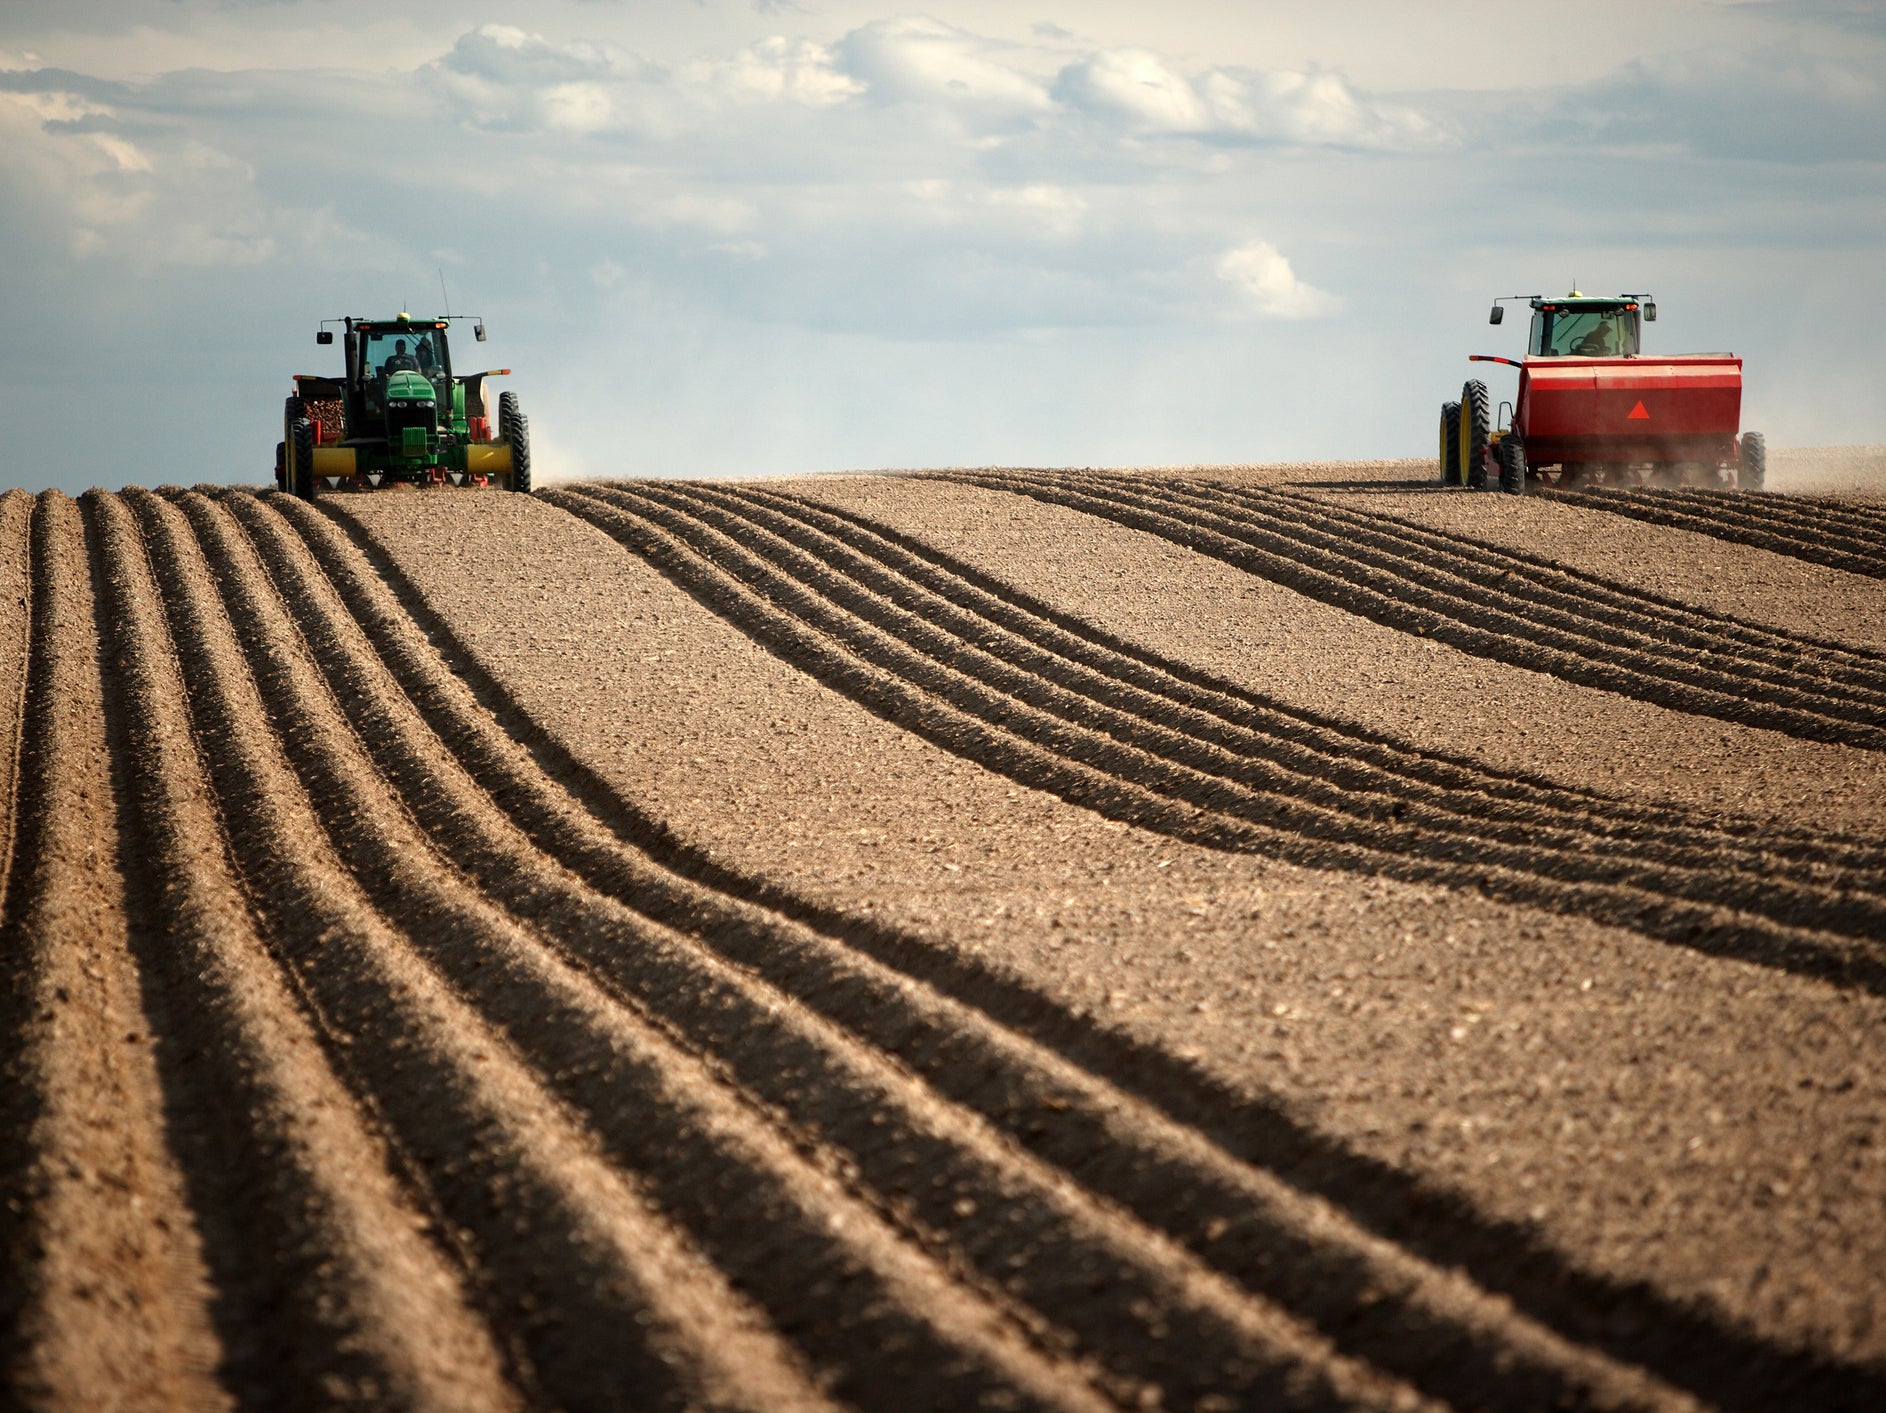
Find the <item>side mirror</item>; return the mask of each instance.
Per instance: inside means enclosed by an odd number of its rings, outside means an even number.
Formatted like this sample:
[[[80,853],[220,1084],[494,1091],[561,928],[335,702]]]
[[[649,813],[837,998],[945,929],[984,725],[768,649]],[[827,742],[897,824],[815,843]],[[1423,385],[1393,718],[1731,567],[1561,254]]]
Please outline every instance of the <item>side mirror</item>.
[[[1502,305],[1495,303],[1490,310],[1489,323],[1493,325],[1498,325],[1502,323],[1504,311]]]
[[[322,345],[332,345],[334,338],[333,332],[330,330],[321,330],[317,332],[317,344]]]
[[[1642,305],[1643,316],[1647,322],[1655,322],[1657,317],[1656,306],[1655,302],[1648,302]]]
[[[487,337],[485,327],[481,322],[474,324],[474,332],[475,340],[482,343],[486,341]]]

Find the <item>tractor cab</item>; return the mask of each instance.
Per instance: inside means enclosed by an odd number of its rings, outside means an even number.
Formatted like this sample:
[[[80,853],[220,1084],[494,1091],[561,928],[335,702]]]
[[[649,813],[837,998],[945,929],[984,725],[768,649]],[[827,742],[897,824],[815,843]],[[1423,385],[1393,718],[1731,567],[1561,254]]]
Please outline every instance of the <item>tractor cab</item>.
[[[1639,352],[1643,319],[1655,320],[1655,304],[1647,300],[1640,302],[1637,296],[1587,297],[1575,292],[1559,299],[1533,295],[1528,301],[1533,312],[1527,348],[1529,358],[1587,357],[1636,357]],[[1504,308],[1496,301],[1488,322],[1502,323]]]
[[[432,401],[450,406],[452,377],[445,321],[416,321],[402,314],[397,319],[380,321],[348,320],[347,377],[351,402],[357,402],[366,412],[385,413],[395,385],[399,390],[398,402],[410,402],[423,395],[414,383],[423,380]],[[394,380],[398,373],[414,374],[417,378]]]

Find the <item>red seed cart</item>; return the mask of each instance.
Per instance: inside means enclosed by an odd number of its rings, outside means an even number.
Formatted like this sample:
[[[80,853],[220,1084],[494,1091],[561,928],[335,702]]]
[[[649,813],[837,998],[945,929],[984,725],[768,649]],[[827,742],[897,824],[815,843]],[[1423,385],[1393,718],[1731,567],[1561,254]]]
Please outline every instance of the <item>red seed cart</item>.
[[[1760,490],[1765,472],[1765,447],[1760,433],[1739,433],[1742,359],[1728,352],[1647,357],[1639,353],[1641,323],[1656,321],[1655,302],[1641,296],[1589,297],[1574,292],[1567,297],[1513,296],[1494,303],[1489,322],[1502,323],[1505,299],[1529,301],[1533,315],[1525,360],[1474,354],[1470,361],[1502,363],[1519,370],[1515,402],[1494,410],[1484,381],[1467,381],[1460,401],[1443,404],[1440,442],[1441,482],[1483,489],[1494,475],[1503,490],[1522,494],[1531,480],[1550,485],[1731,485]]]

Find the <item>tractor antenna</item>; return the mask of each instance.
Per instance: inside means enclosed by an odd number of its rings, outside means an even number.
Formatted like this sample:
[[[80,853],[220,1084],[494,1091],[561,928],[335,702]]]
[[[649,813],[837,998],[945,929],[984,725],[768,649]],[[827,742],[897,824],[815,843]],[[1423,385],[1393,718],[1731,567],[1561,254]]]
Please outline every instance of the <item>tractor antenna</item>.
[[[438,267],[438,272],[444,305],[445,317],[450,318],[449,297],[446,287],[446,283],[442,267]]]

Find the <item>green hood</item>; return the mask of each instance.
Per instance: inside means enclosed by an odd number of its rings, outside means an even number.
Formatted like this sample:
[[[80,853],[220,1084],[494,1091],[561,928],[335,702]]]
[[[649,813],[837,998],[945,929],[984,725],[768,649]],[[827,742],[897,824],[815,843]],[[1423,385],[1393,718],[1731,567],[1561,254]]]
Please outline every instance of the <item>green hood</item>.
[[[399,370],[390,374],[387,383],[386,395],[389,400],[434,400],[435,396],[432,384],[420,374],[409,370]]]

